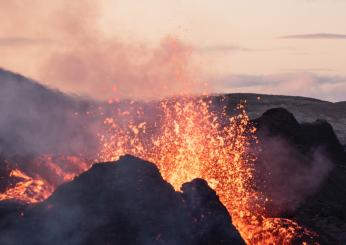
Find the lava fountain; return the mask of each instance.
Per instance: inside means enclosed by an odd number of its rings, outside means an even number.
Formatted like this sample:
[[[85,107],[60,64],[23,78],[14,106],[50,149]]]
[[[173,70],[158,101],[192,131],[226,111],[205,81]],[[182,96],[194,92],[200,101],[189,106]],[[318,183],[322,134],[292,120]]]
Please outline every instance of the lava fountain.
[[[263,193],[255,191],[253,178],[254,172],[255,153],[251,150],[256,144],[255,129],[251,124],[242,104],[237,107],[238,115],[229,117],[225,107],[221,112],[211,111],[212,101],[205,98],[193,98],[185,97],[177,99],[163,100],[159,105],[161,112],[160,122],[150,123],[136,119],[125,124],[119,121],[119,117],[109,117],[104,121],[108,128],[108,132],[100,136],[103,147],[100,152],[100,160],[104,161],[117,160],[122,154],[131,154],[157,164],[163,177],[178,191],[182,184],[197,178],[202,178],[208,181],[209,185],[216,191],[221,200],[232,216],[233,222],[246,242],[250,244],[312,244],[317,235],[288,219],[266,217],[265,202],[268,201]],[[136,114],[143,115],[143,111],[139,107]],[[127,112],[118,112],[118,114],[128,114]]]

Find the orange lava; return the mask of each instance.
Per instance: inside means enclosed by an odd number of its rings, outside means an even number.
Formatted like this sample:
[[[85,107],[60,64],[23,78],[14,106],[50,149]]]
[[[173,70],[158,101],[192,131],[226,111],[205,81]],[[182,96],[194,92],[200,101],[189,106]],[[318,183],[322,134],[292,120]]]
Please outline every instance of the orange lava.
[[[87,170],[90,165],[76,156],[67,156],[53,157],[49,155],[43,155],[36,158],[27,163],[30,166],[29,173],[23,171],[17,168],[11,170],[9,177],[14,179],[15,184],[2,193],[0,193],[0,201],[7,200],[14,200],[26,203],[38,203],[48,198],[55,190],[58,185],[71,180],[77,175]]]
[[[26,203],[36,203],[44,200],[49,197],[54,190],[54,188],[42,179],[34,179],[28,176],[24,173],[17,169],[11,171],[10,176],[18,178],[19,182],[15,184],[12,188],[7,189],[5,192],[0,194],[0,201],[5,200],[18,200],[22,201]]]
[[[314,244],[308,241],[318,236],[290,220],[277,218],[267,218],[264,206],[266,199],[264,195],[255,191],[253,178],[255,157],[250,150],[250,144],[257,141],[254,135],[255,128],[250,125],[248,117],[242,105],[237,108],[239,114],[231,118],[227,117],[225,109],[220,113],[212,112],[210,108],[212,102],[206,99],[195,99],[187,98],[164,100],[160,103],[160,107],[162,115],[160,122],[152,122],[150,126],[147,121],[134,120],[124,124],[122,117],[106,118],[105,123],[108,127],[108,132],[101,136],[103,147],[100,153],[100,160],[105,161],[117,160],[121,155],[130,154],[146,159],[156,164],[160,170],[162,175],[178,191],[182,184],[197,178],[202,178],[208,181],[209,185],[216,191],[221,200],[232,216],[233,222],[243,237],[247,244],[302,244]],[[141,115],[144,113],[139,109],[136,114]]]

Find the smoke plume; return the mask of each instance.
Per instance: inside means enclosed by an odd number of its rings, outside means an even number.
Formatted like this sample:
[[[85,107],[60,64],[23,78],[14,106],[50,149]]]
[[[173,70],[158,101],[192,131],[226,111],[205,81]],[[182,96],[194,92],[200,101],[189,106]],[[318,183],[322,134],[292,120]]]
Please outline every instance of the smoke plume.
[[[20,27],[22,36],[19,40],[47,40],[52,45],[45,45],[44,50],[38,54],[42,62],[37,65],[34,77],[64,91],[87,95],[100,99],[118,98],[155,99],[173,95],[201,92],[201,83],[197,83],[201,74],[193,61],[193,48],[189,45],[182,42],[175,36],[164,37],[158,44],[149,44],[128,39],[123,40],[118,36],[114,36],[104,31],[102,24],[102,15],[103,1],[53,1],[45,3],[37,0],[32,0],[29,11],[26,4],[21,1],[13,1],[2,4],[1,15],[10,19],[16,13],[17,18],[9,25],[5,23],[0,24],[4,36],[14,35],[13,25]]]
[[[261,139],[260,146],[262,150],[259,156],[259,166],[257,166],[258,174],[263,182],[260,186],[261,190],[269,200],[267,204],[267,212],[271,215],[275,216],[279,215],[292,213],[306,198],[315,194],[319,189],[321,185],[328,175],[334,165],[328,158],[322,147],[315,148],[308,153],[304,154],[295,146],[290,143],[285,139],[281,137],[266,137]]]

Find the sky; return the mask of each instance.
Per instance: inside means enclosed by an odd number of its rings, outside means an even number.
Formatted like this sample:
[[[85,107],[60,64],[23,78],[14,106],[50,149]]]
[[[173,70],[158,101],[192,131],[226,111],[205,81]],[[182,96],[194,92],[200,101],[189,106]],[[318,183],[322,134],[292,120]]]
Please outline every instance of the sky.
[[[216,92],[249,92],[308,96],[333,101],[346,100],[346,0],[237,0],[141,0],[78,0],[74,1],[62,0],[16,0],[10,1],[0,0],[0,66],[4,68],[30,77],[50,86],[71,93],[82,94],[101,99],[109,97],[155,97],[193,90]]]

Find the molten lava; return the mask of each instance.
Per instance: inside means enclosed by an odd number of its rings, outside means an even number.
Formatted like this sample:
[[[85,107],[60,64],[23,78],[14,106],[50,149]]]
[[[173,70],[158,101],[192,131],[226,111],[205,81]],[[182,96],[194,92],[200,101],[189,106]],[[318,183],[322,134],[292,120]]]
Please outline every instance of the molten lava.
[[[28,176],[24,173],[19,170],[20,169],[11,170],[10,177],[14,177],[19,179],[19,182],[15,184],[15,186],[6,190],[5,192],[0,194],[0,201],[5,200],[16,200],[21,201],[27,203],[34,203],[42,201],[49,197],[54,190],[54,188],[50,185],[43,179],[34,179]]]
[[[290,220],[277,218],[268,218],[264,209],[266,198],[263,194],[255,191],[253,177],[255,156],[251,151],[250,145],[257,141],[254,135],[255,128],[250,125],[249,119],[242,105],[238,107],[239,114],[233,117],[228,118],[225,108],[220,112],[212,112],[211,108],[212,102],[205,99],[182,98],[162,101],[160,105],[161,115],[160,122],[149,123],[138,118],[125,124],[121,121],[123,117],[106,118],[105,123],[108,127],[108,133],[100,137],[104,147],[100,153],[100,160],[104,161],[117,160],[122,154],[131,154],[156,163],[164,178],[178,191],[182,184],[198,177],[207,180],[211,187],[215,189],[221,200],[232,216],[233,222],[246,242],[250,244],[291,244],[297,241],[301,244],[310,244],[317,235],[302,227]],[[143,111],[138,109],[137,114],[142,115]],[[118,111],[119,116],[127,113]]]
[[[43,155],[33,159],[24,166],[29,168],[27,171],[17,168],[12,169],[9,175],[9,178],[13,179],[15,183],[14,185],[9,187],[6,191],[0,194],[0,201],[5,200],[14,200],[26,203],[35,203],[40,202],[48,198],[54,191],[58,185],[71,180],[77,175],[85,171],[90,167],[90,162],[89,164],[75,156],[64,156],[54,157],[50,155]]]

